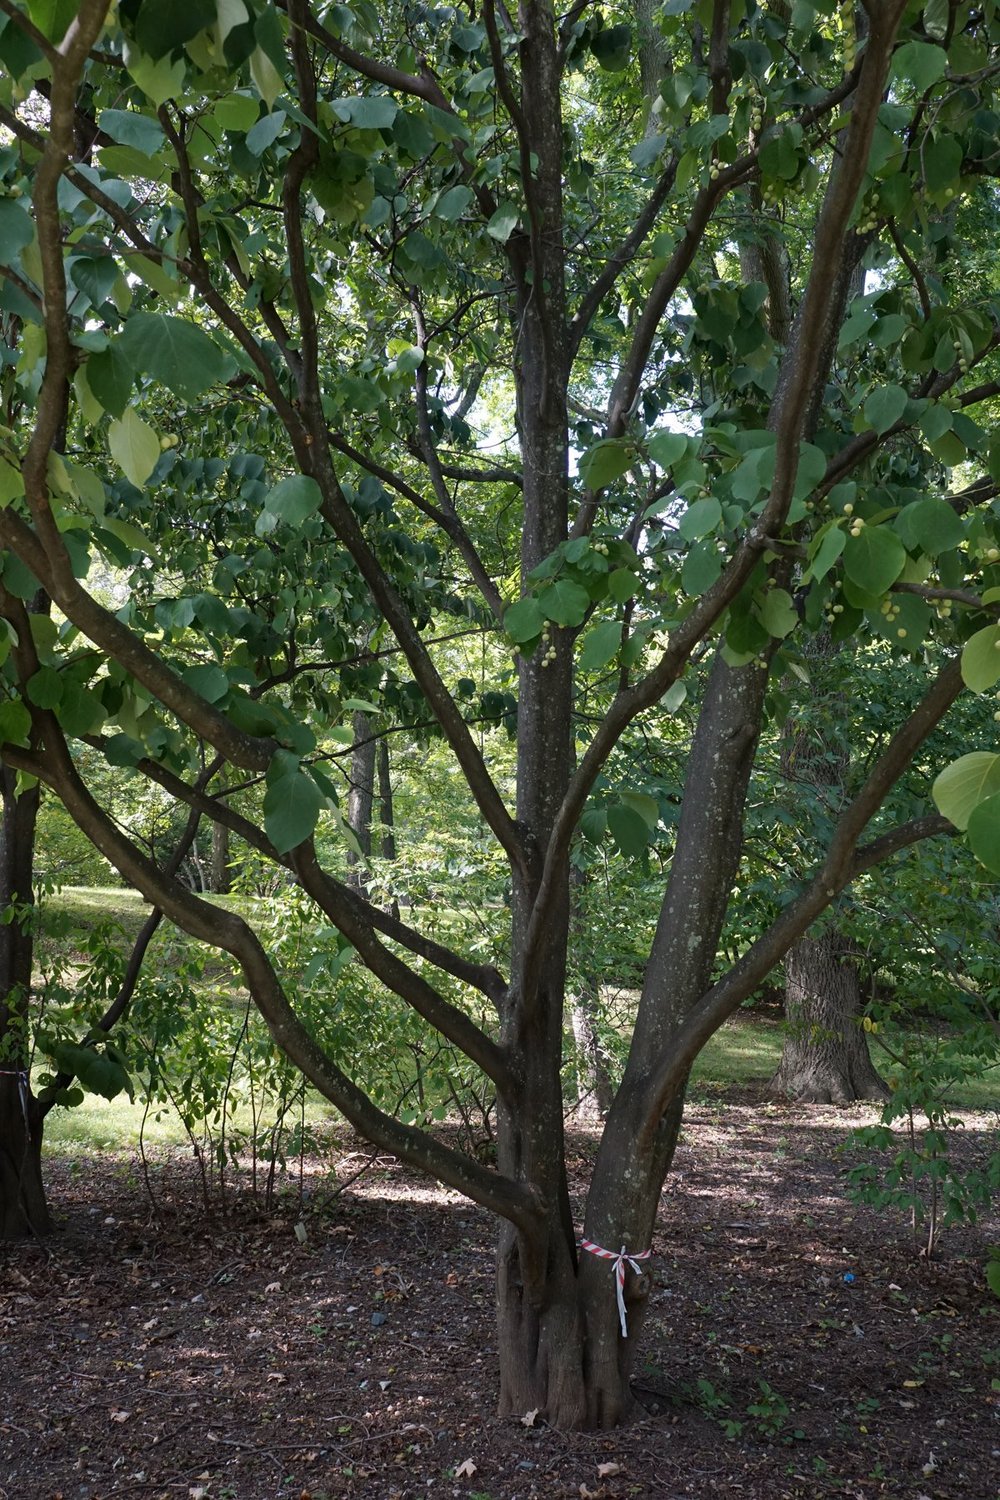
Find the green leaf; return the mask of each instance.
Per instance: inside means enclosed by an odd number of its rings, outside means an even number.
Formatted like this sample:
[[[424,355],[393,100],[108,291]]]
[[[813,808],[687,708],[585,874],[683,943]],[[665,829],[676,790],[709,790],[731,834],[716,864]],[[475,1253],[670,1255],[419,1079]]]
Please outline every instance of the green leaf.
[[[964,539],[965,531],[962,521],[950,504],[938,497],[929,497],[904,507],[896,521],[896,528],[905,543],[915,543],[929,556],[934,557],[958,547]]]
[[[24,494],[24,483],[20,468],[11,464],[5,459],[0,456],[0,509],[5,508],[14,499]]]
[[[158,0],[143,0],[141,6],[136,7],[137,13],[134,24],[136,39],[143,50],[155,60],[177,50],[216,21],[216,0]]]
[[[260,109],[259,100],[249,95],[236,93],[219,100],[215,106],[213,112],[215,118],[223,129],[237,133],[246,133],[258,120]]]
[[[1000,625],[994,624],[978,631],[966,643],[962,651],[961,672],[963,680],[972,691],[980,693],[990,690],[1000,679]]]
[[[271,517],[275,523],[280,521],[293,528],[301,526],[303,522],[318,510],[322,502],[322,494],[316,480],[302,474],[291,476],[277,483],[265,498],[262,516],[258,519],[257,530],[259,534],[273,529],[273,525],[261,525],[265,517]]]
[[[139,313],[129,318],[119,342],[120,347],[135,369],[151,375],[184,400],[191,401],[226,375],[229,365],[228,357],[200,327],[181,318],[163,314]]]
[[[334,100],[331,107],[338,118],[360,130],[378,130],[391,129],[400,109],[393,98],[385,93]]]
[[[827,458],[823,451],[815,445],[803,442],[800,446],[799,457],[793,494],[794,499],[805,499],[824,477],[827,466]]]
[[[970,848],[983,865],[994,874],[1000,874],[1000,794],[996,794],[977,804],[971,813],[967,827],[967,835]]]
[[[722,521],[722,509],[720,501],[714,497],[705,497],[690,504],[678,527],[681,535],[688,541],[695,541],[712,533]]]
[[[0,264],[11,266],[20,251],[32,243],[35,234],[33,221],[22,203],[10,197],[0,197]]]
[[[598,670],[604,668],[616,655],[622,642],[622,627],[620,622],[613,620],[605,620],[596,625],[585,637],[578,664],[581,670]]]
[[[120,418],[125,410],[134,384],[134,369],[120,348],[120,340],[88,358],[85,368],[87,383],[92,394],[104,409],[114,417]]]
[[[664,430],[655,432],[649,435],[646,445],[649,456],[661,469],[668,470],[687,455],[689,439],[685,433]]]
[[[602,68],[607,71],[616,72],[624,71],[628,64],[631,50],[632,33],[630,26],[623,24],[603,28],[590,41],[590,48]]]
[[[849,535],[846,539],[843,553],[845,573],[866,594],[877,597],[883,594],[899,577],[906,563],[906,551],[898,535],[884,526],[864,525],[857,536]]]
[[[219,666],[209,663],[190,666],[182,673],[185,684],[209,703],[219,703],[229,691],[229,680],[225,671]]]
[[[537,598],[542,611],[547,619],[561,626],[572,627],[582,623],[590,606],[590,597],[586,590],[581,586],[568,579],[560,579],[542,591]]]
[[[537,598],[532,595],[528,595],[511,605],[506,611],[503,618],[504,630],[518,646],[541,635],[546,620]]]
[[[448,222],[455,222],[461,218],[472,202],[474,196],[471,189],[464,185],[458,185],[444,192],[438,200],[434,209],[436,216]]]
[[[892,74],[897,79],[905,79],[911,82],[919,92],[924,92],[945,76],[947,65],[947,54],[941,47],[920,41],[911,41],[896,49],[892,59]]]
[[[608,828],[620,852],[627,857],[635,857],[642,854],[648,845],[650,830],[644,817],[632,807],[623,802],[611,805],[607,811]]]
[[[987,1284],[996,1297],[1000,1298],[1000,1258],[991,1258],[986,1265],[985,1274]],[[1000,1389],[1000,1383],[994,1382],[993,1389]]]
[[[52,1048],[51,1055],[60,1071],[76,1077],[85,1089],[109,1100],[124,1092],[133,1097],[133,1086],[128,1073],[118,1060],[97,1049],[62,1041]]]
[[[267,788],[263,804],[265,831],[278,853],[283,854],[296,847],[313,834],[323,802],[322,794],[312,777],[297,769],[276,778]]]
[[[27,708],[18,700],[0,701],[0,742],[23,746],[27,744],[31,727],[31,716]]]
[[[938,811],[960,831],[966,831],[973,808],[1000,792],[1000,754],[985,752],[973,752],[959,758],[939,774],[932,787],[932,796]]]
[[[811,579],[822,580],[834,565],[844,551],[847,534],[837,523],[830,523],[825,530],[817,536],[810,548],[811,560],[803,575],[803,581],[807,582]]]
[[[278,139],[284,130],[287,118],[285,111],[277,109],[261,117],[246,133],[246,147],[254,156],[259,157]]]
[[[963,146],[956,137],[948,133],[940,133],[922,146],[921,157],[926,185],[930,192],[937,193],[957,184],[963,161]]]
[[[601,808],[588,808],[581,816],[579,824],[582,835],[591,843],[599,843],[603,837],[607,827],[608,818],[606,809]]]
[[[151,157],[164,145],[165,139],[163,131],[158,121],[145,114],[132,110],[106,109],[98,117],[98,128],[116,142],[132,147],[146,157]]]
[[[659,804],[655,798],[645,793],[630,791],[622,791],[621,798],[623,803],[634,810],[641,816],[649,831],[653,832],[657,827],[660,815]]]
[[[781,639],[788,635],[798,625],[798,615],[790,595],[784,589],[776,588],[766,591],[760,607],[760,615],[761,621],[770,636]]]
[[[514,204],[506,203],[499,206],[491,217],[486,226],[486,231],[489,236],[501,243],[506,243],[516,227],[519,217],[519,209]]]
[[[121,420],[111,421],[108,437],[109,445],[112,456],[132,483],[138,488],[143,488],[150,477],[160,456],[159,440],[154,430],[142,421],[132,406],[125,410]]]
[[[125,51],[125,66],[139,88],[157,108],[183,91],[185,74],[184,58],[172,59],[166,55],[156,60],[130,44]]]
[[[62,39],[70,23],[76,15],[78,7],[74,0],[29,0],[28,7],[30,18],[48,40],[58,44]]]
[[[51,667],[43,667],[27,681],[26,692],[28,698],[35,706],[44,710],[51,710],[57,707],[62,697],[63,685],[60,673]]]
[[[634,456],[630,443],[617,439],[604,439],[592,446],[582,457],[579,468],[580,476],[587,489],[593,491],[600,490],[628,471]]]
[[[684,561],[681,574],[682,587],[689,596],[696,597],[704,593],[717,579],[722,571],[723,559],[713,542],[702,540],[694,544]]]
[[[885,434],[902,416],[909,399],[908,393],[899,385],[887,385],[873,392],[867,399],[864,405],[864,417],[879,435]]]

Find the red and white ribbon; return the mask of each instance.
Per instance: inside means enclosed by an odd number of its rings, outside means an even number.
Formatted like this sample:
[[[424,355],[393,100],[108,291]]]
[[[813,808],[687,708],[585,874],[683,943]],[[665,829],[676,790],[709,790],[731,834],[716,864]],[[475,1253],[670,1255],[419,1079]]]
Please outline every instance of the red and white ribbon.
[[[627,1325],[624,1290],[626,1267],[630,1267],[636,1274],[641,1274],[642,1270],[641,1262],[651,1258],[652,1249],[639,1253],[628,1253],[624,1244],[618,1253],[604,1248],[583,1237],[580,1241],[581,1248],[599,1258],[610,1260],[615,1278],[616,1293],[622,1336],[627,1338]]]

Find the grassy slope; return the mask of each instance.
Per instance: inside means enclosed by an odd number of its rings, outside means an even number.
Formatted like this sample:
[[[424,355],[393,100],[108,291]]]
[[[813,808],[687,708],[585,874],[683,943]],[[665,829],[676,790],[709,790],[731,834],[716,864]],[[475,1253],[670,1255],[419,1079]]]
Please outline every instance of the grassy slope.
[[[782,1045],[782,1026],[775,1018],[742,1011],[709,1041],[692,1072],[691,1097],[720,1097],[728,1087],[751,1088],[764,1084],[776,1070]],[[46,1122],[46,1149],[54,1153],[82,1146],[100,1149],[131,1149],[136,1146],[143,1120],[142,1104],[131,1104],[125,1096],[110,1102],[89,1095],[84,1104],[72,1110],[54,1109]],[[135,892],[117,888],[72,888],[47,899],[53,919],[68,919],[76,933],[109,918],[119,922],[128,936],[135,936],[150,909]],[[954,1108],[978,1112],[1000,1110],[1000,1077],[996,1073],[986,1080],[969,1082],[953,1097]],[[187,1142],[182,1125],[172,1109],[149,1115],[142,1134],[148,1145],[180,1145]],[[317,1097],[308,1107],[307,1119],[314,1124],[330,1119],[333,1112]],[[66,942],[65,937],[42,939],[45,943]],[[876,1066],[881,1061],[875,1048]]]

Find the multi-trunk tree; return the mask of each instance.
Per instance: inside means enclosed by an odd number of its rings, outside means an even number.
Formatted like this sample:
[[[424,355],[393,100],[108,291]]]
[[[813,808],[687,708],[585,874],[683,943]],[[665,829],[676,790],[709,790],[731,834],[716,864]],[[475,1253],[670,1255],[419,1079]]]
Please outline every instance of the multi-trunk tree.
[[[641,11],[662,41],[634,62],[629,15],[589,5],[449,8],[189,0],[4,4],[0,39],[1,305],[11,356],[4,366],[0,610],[8,628],[2,753],[8,766],[49,786],[108,859],[175,924],[234,955],[278,1045],[361,1132],[497,1213],[501,1410],[543,1409],[559,1425],[607,1425],[621,1420],[651,1275],[647,1252],[682,1113],[685,1079],[701,1046],[858,873],[949,824],[932,811],[896,824],[879,809],[962,688],[958,642],[994,640],[997,456],[978,414],[994,395],[999,323],[989,280],[963,281],[957,248],[968,229],[993,234],[995,11],[875,0],[862,8],[677,2]],[[351,1057],[298,1015],[268,950],[238,911],[208,906],[138,848],[81,774],[77,743],[147,778],[278,865],[354,949],[357,963],[479,1068],[498,1094],[496,1166],[381,1111],[351,1081]],[[887,732],[834,819],[820,860],[774,891],[774,921],[728,963],[716,951],[740,859],[746,792],[762,730],[817,629],[878,665]],[[366,899],[336,852],[357,715],[377,709],[383,729],[445,746],[489,869],[506,869],[502,966]],[[581,1224],[574,1220],[564,1160],[562,1070],[573,848],[579,836],[637,854],[663,825],[674,837],[623,1079],[609,1110]],[[691,711],[683,778],[660,798],[615,776],[617,745]],[[455,668],[454,638],[473,629],[505,646],[510,668],[487,687]],[[894,666],[905,653],[927,679],[915,709],[896,706]],[[788,320],[773,318],[773,265],[788,267]],[[50,623],[29,620],[24,603],[41,584],[54,606]],[[516,773],[490,751],[490,732],[515,736]],[[761,278],[741,272],[756,236]],[[108,603],[109,566],[128,587]]]

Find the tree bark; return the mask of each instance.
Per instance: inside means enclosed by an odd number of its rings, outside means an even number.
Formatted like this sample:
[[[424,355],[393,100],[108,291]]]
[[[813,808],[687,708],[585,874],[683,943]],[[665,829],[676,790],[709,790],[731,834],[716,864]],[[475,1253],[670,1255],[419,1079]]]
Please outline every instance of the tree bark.
[[[373,813],[377,742],[373,736],[369,716],[362,711],[356,711],[351,719],[355,743],[351,758],[350,785],[347,810],[347,821],[358,842],[360,854],[348,848],[347,858],[349,867],[348,883],[361,894],[367,897],[367,863],[372,853],[372,817]]]
[[[803,937],[790,949],[785,961],[787,1034],[780,1065],[769,1085],[770,1091],[808,1103],[843,1104],[858,1100],[884,1100],[890,1091],[875,1069],[860,1022],[862,1002],[856,967],[851,959],[851,944],[830,930],[815,938]]]
[[[33,958],[33,855],[39,796],[38,785],[16,794],[16,774],[7,767],[0,771],[3,811],[0,833],[0,910],[10,914],[10,919],[0,925],[0,1240],[18,1239],[49,1233],[53,1227],[45,1197],[41,1161],[43,1112],[30,1092],[28,1014]]]

